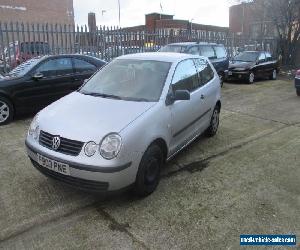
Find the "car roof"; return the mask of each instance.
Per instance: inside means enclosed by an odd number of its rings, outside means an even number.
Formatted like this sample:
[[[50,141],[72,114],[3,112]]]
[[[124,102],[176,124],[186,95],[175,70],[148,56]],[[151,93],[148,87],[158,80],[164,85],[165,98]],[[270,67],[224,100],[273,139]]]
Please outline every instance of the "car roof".
[[[201,58],[206,59],[206,58],[201,56],[189,54],[180,53],[166,52],[147,52],[145,53],[140,53],[124,55],[117,58],[118,59],[127,59],[146,60],[151,60],[156,61],[169,62],[173,63],[181,61],[185,59],[196,58]]]
[[[90,60],[99,61],[99,62],[101,61],[105,63],[107,63],[103,60],[102,60],[99,58],[87,55],[77,54],[62,54],[58,55],[47,55],[35,57],[36,58],[40,58],[41,60],[51,58],[55,58],[68,57],[81,58],[85,58]]]

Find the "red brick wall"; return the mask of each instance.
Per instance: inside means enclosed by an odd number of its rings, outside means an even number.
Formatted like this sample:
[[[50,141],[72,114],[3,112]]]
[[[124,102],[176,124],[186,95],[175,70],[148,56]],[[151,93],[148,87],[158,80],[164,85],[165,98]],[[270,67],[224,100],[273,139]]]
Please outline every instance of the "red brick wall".
[[[73,0],[13,0],[15,1],[7,0],[0,0],[0,22],[16,22],[43,23],[49,23],[70,24],[74,24],[74,17]]]

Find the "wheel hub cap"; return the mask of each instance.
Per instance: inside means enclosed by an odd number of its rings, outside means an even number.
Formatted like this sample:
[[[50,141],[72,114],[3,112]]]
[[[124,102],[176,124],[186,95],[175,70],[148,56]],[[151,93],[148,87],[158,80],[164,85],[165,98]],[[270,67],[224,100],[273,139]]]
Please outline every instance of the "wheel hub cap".
[[[219,114],[217,110],[215,110],[213,115],[212,124],[213,131],[216,132],[218,128],[219,122]]]
[[[9,115],[9,108],[7,104],[5,103],[0,101],[0,122],[4,122],[8,119]]]
[[[158,166],[158,162],[157,159],[153,158],[154,159],[151,159],[148,163],[145,175],[145,182],[146,184],[150,184],[154,182],[157,176],[159,168]]]

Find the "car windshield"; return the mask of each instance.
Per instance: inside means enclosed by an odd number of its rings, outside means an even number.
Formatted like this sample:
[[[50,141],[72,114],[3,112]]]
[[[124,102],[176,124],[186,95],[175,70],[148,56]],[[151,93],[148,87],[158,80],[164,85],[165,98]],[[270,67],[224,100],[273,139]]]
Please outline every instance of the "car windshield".
[[[169,52],[182,53],[185,49],[185,47],[184,46],[176,45],[168,45],[163,47],[158,51],[161,52]]]
[[[21,64],[12,70],[7,74],[7,76],[14,77],[21,77],[28,73],[30,70],[40,62],[40,58],[33,58]]]
[[[252,62],[256,61],[258,56],[258,53],[256,52],[243,52],[241,53],[236,56],[235,56],[233,60],[236,61]]]
[[[127,100],[132,101],[138,101],[155,102],[159,100],[167,76],[171,65],[171,63],[158,61],[146,60],[116,59],[110,63],[92,77],[92,78],[78,91],[83,94],[103,97],[108,98]]]

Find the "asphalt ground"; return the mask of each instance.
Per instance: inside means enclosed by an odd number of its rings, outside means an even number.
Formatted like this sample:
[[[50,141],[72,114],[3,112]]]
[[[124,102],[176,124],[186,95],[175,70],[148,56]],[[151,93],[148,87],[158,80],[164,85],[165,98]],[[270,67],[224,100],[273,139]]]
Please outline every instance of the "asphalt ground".
[[[156,192],[144,199],[137,199],[128,192],[121,195],[105,198],[81,192],[45,177],[35,170],[26,155],[24,141],[31,118],[19,119],[9,125],[0,127],[0,249],[285,249],[265,247],[240,247],[239,242],[239,234],[296,234],[299,243],[300,237],[300,98],[296,96],[292,81],[282,79],[275,81],[261,81],[251,85],[236,83],[225,83],[222,91],[223,97],[220,127],[217,135],[213,138],[201,137],[172,160],[163,170],[160,184]]]

